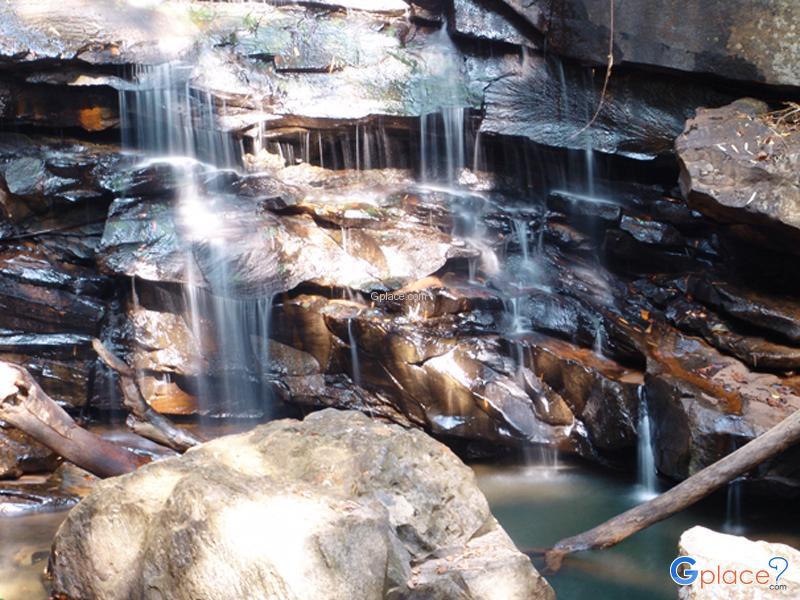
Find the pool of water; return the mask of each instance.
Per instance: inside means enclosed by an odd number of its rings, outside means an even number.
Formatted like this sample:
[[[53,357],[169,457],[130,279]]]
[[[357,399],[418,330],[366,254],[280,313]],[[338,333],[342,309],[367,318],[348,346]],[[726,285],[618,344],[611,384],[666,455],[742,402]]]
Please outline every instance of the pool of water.
[[[56,531],[67,514],[67,511],[56,511],[16,516],[0,517],[0,598],[4,600],[45,600],[48,596],[44,574],[51,543]]]
[[[478,465],[474,467],[481,487],[488,499],[496,517],[521,549],[545,548],[564,538],[589,529],[641,502],[641,491],[635,483],[600,469],[576,463],[554,469],[511,465]],[[677,588],[668,576],[668,567],[677,554],[678,540],[682,532],[697,524],[722,532],[728,527],[724,493],[638,533],[616,546],[605,550],[579,553],[568,557],[558,573],[545,575],[561,600],[663,600],[675,600]],[[778,541],[797,547],[800,542],[800,523],[794,518],[785,520],[775,513],[775,506],[748,505],[746,501],[742,511],[744,518],[736,533],[755,539]],[[534,557],[537,568],[544,570],[543,561]]]

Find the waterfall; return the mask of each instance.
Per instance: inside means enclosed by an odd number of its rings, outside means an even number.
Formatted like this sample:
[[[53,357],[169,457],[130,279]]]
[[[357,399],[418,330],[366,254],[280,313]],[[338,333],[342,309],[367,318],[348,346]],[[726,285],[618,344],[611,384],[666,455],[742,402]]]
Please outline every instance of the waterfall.
[[[529,235],[529,224],[527,218],[514,218],[511,222],[521,250],[524,262],[526,263],[530,262],[529,243],[528,239]]]
[[[133,85],[119,93],[121,127],[123,138],[123,147],[143,151],[152,156],[179,156],[188,157],[219,166],[231,167],[239,163],[239,152],[234,138],[217,128],[214,100],[209,92],[192,88],[190,82],[193,66],[175,62],[156,66],[138,66],[133,71]]]
[[[638,432],[638,496],[643,500],[651,498],[657,495],[657,476],[655,466],[655,459],[652,447],[652,432],[648,406],[643,387],[639,387],[640,398],[639,405]]]
[[[144,153],[149,162],[164,162],[173,168],[179,191],[175,204],[177,231],[186,253],[186,270],[183,291],[185,318],[193,335],[198,363],[189,386],[197,399],[197,411],[201,414],[249,416],[261,416],[269,412],[269,335],[272,298],[266,295],[242,296],[234,287],[235,274],[231,272],[227,255],[226,220],[236,217],[228,216],[230,199],[197,181],[198,162],[205,163],[208,168],[231,168],[241,164],[241,151],[236,142],[218,126],[216,103],[211,93],[192,88],[192,67],[179,62],[134,69],[132,82],[119,96],[124,148]],[[287,160],[294,161],[291,147]],[[213,267],[201,268],[199,262]]]
[[[467,145],[465,124],[467,100],[463,82],[463,62],[457,49],[448,34],[446,28],[442,28],[431,36],[432,43],[426,50],[424,59],[430,72],[426,86],[428,94],[420,119],[420,177],[423,182],[436,181],[454,186],[458,181],[461,172],[466,166],[466,149]]]
[[[350,348],[351,368],[352,381],[357,385],[361,385],[361,374],[357,343],[355,336],[354,336],[352,324],[354,319],[351,318],[347,320],[348,343]]]
[[[738,478],[728,483],[726,494],[726,515],[723,529],[726,533],[741,535],[744,530],[742,515],[742,478]]]

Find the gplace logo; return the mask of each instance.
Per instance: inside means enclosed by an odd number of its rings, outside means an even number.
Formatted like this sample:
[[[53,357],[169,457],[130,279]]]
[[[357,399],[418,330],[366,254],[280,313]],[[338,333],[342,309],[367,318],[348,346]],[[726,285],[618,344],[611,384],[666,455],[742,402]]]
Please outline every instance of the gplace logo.
[[[701,589],[713,585],[758,585],[765,586],[769,584],[768,589],[777,591],[786,590],[788,586],[779,583],[780,578],[788,569],[789,564],[786,558],[778,556],[770,558],[767,566],[775,572],[775,580],[771,583],[772,573],[766,569],[753,570],[749,569],[728,569],[722,570],[719,565],[714,569],[701,569],[691,568],[697,564],[697,560],[690,556],[680,556],[673,561],[670,566],[670,576],[675,583],[682,586],[689,586],[699,579]]]

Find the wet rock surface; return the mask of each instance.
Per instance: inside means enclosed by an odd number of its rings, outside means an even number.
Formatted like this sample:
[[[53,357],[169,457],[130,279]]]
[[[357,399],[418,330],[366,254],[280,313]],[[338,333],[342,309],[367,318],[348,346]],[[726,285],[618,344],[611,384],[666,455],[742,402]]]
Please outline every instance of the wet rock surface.
[[[559,60],[533,56],[511,72],[488,85],[485,94],[485,118],[480,126],[483,132],[526,137],[538,143],[553,146],[580,149],[590,146],[598,151],[641,157],[647,157],[672,152],[675,137],[682,131],[687,118],[692,117],[697,106],[717,106],[730,101],[730,97],[690,83],[683,84],[671,79],[652,76],[617,74],[610,80],[602,111],[598,115],[592,127],[587,127],[599,105],[603,86],[603,73],[594,73]]]
[[[71,597],[100,596],[114,598],[156,594],[178,598],[234,593],[238,596],[402,598],[448,597],[455,588],[463,598],[495,598],[500,588],[504,598],[554,598],[553,591],[495,521],[472,473],[447,448],[419,432],[375,423],[357,412],[322,411],[301,421],[281,420],[242,435],[223,438],[194,449],[179,458],[163,460],[124,477],[105,480],[68,516],[55,541],[51,562],[55,591]],[[191,568],[175,568],[189,560]]]
[[[659,337],[659,347],[653,349],[647,375],[646,394],[653,417],[657,467],[664,473],[676,478],[685,478],[717,460],[775,425],[800,408],[800,398],[794,385],[773,375],[751,371],[737,360],[721,354],[698,339],[672,333]],[[762,465],[761,477],[769,477],[769,465]]]
[[[51,451],[20,431],[10,427],[1,427],[0,432],[0,479],[15,479],[27,473],[34,473],[53,470],[58,463],[58,457]]]
[[[67,406],[92,411],[119,407],[113,376],[96,364],[90,340],[98,335],[134,366],[146,399],[167,414],[266,418],[273,408],[352,408],[460,443],[486,442],[495,448],[542,446],[617,465],[630,462],[643,400],[652,408],[658,466],[669,477],[682,478],[762,432],[795,406],[800,349],[795,253],[793,131],[768,141],[764,134],[788,114],[749,101],[711,110],[742,94],[728,84],[702,83],[634,65],[653,65],[702,72],[718,64],[724,77],[741,77],[722,58],[704,62],[706,50],[686,31],[684,63],[666,47],[648,55],[645,41],[620,37],[614,54],[623,53],[595,123],[585,128],[599,104],[603,73],[572,62],[570,56],[601,63],[580,43],[572,54],[555,42],[556,33],[588,35],[581,22],[600,8],[549,24],[537,3],[475,2],[360,2],[244,3],[165,3],[133,11],[125,24],[104,7],[83,24],[67,22],[59,36],[46,35],[45,20],[89,3],[71,1],[50,11],[13,2],[2,7],[11,37],[1,45],[0,117],[27,133],[0,137],[0,358],[27,366],[52,396]],[[125,153],[97,133],[120,123],[125,143],[138,143],[150,156]],[[164,118],[147,134],[136,124],[153,123],[152,106],[178,105],[177,135]],[[786,456],[752,477],[797,479]],[[157,31],[171,18],[180,43],[164,49]],[[82,132],[83,142],[48,136],[53,126]],[[673,147],[682,163],[684,200],[677,186]],[[608,43],[599,18],[591,41]],[[620,32],[634,25],[629,13],[621,15]],[[152,156],[189,153],[192,159]]]

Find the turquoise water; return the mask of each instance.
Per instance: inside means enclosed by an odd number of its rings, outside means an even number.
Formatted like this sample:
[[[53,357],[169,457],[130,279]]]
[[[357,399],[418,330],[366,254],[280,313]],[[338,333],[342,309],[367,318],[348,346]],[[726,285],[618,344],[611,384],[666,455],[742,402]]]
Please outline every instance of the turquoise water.
[[[480,485],[489,500],[494,514],[521,549],[547,547],[564,538],[589,529],[639,503],[637,486],[630,481],[600,469],[575,464],[553,469],[509,465],[475,466]],[[725,493],[642,531],[611,549],[580,553],[567,557],[559,573],[546,575],[560,600],[676,600],[678,587],[669,578],[668,567],[677,554],[678,540],[682,532],[697,524],[724,532],[726,521]],[[796,518],[784,519],[774,513],[776,506],[751,506],[745,501],[741,534],[751,538],[787,543],[796,547],[800,544],[800,524]],[[543,571],[542,560],[534,558],[537,568]]]

